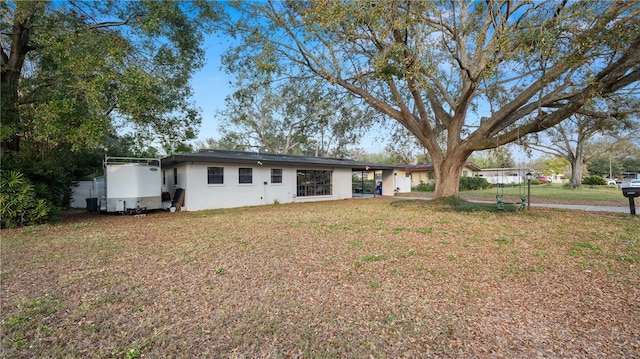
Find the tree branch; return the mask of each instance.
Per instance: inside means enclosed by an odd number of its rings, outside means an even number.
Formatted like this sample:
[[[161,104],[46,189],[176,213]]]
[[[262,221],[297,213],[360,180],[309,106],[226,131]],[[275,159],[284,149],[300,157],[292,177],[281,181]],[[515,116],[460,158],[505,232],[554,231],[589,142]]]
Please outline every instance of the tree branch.
[[[103,22],[90,25],[86,28],[89,30],[93,30],[101,28],[114,27],[122,26],[124,25],[128,25],[134,17],[139,15],[133,15],[128,18],[128,19],[121,21]]]

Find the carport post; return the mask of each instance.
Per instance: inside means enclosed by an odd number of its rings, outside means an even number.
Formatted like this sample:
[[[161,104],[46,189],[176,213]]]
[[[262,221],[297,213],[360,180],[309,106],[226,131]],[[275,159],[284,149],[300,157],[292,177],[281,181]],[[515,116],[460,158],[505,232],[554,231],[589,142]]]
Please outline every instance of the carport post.
[[[376,172],[374,168],[373,173],[373,190],[372,188],[373,197],[377,196],[376,195],[377,188],[376,187]]]

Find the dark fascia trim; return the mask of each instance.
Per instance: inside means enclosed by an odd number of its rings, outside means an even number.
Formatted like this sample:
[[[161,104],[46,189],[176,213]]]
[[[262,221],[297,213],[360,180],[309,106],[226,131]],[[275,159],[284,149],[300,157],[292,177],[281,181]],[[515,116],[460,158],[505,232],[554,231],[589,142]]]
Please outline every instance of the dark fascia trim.
[[[189,162],[194,163],[225,163],[274,166],[290,166],[313,167],[338,168],[349,168],[355,171],[398,170],[403,169],[403,166],[396,166],[362,162],[344,159],[303,156],[280,155],[247,152],[229,151],[213,150],[189,154],[182,154],[169,156],[161,160],[162,167],[170,167]]]

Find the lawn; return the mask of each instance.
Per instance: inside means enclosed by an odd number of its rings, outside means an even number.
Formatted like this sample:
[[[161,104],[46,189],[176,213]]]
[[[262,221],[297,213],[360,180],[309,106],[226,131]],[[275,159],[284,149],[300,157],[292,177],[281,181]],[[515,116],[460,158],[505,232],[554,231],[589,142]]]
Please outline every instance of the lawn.
[[[623,196],[621,190],[615,186],[583,186],[583,188],[576,190],[569,189],[561,184],[542,184],[531,186],[531,203],[553,203],[613,206],[628,207],[628,199]],[[496,194],[503,194],[505,200],[518,201],[521,195],[527,195],[527,186],[517,186],[515,187],[495,188],[483,190],[465,191],[460,192],[461,197],[470,199],[491,201],[495,201]],[[433,193],[425,192],[414,192],[401,195],[406,196],[422,196],[431,197]]]
[[[379,198],[178,213],[153,213],[143,217],[88,214],[65,215],[59,224],[1,231],[2,357],[129,358],[190,357],[268,358],[533,357],[635,357],[640,351],[640,221],[631,215],[533,208],[529,211],[494,212],[468,206],[460,212],[432,201]]]

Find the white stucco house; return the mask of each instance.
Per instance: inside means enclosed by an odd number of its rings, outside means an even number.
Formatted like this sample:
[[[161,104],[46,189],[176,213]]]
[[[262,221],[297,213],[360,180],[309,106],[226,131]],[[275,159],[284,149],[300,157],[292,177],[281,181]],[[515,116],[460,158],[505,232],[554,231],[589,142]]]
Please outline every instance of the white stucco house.
[[[179,188],[183,189],[184,199],[182,210],[194,211],[199,210],[261,205],[270,204],[347,199],[352,197],[352,172],[357,171],[376,171],[382,174],[382,195],[394,195],[394,171],[397,166],[381,165],[345,159],[220,150],[201,150],[195,153],[173,155],[162,159],[163,189],[172,194]]]

